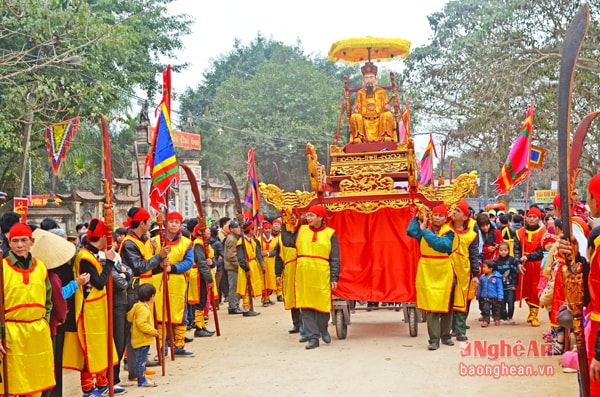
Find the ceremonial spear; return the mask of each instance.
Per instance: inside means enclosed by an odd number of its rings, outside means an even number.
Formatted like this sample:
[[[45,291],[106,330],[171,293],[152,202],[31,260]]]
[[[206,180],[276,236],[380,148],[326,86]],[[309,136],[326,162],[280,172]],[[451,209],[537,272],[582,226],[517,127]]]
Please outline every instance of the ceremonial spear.
[[[202,207],[200,194],[197,181],[194,172],[186,165],[182,164],[180,166],[185,172],[190,183],[192,192],[193,193],[198,216],[199,233],[202,237],[204,250],[206,259],[209,259],[210,250],[208,241],[204,236],[206,225],[206,218]],[[208,289],[208,283],[206,283],[207,293],[211,301],[217,336],[220,336],[220,330],[217,307],[213,291]]]
[[[238,222],[242,228],[242,246],[247,265],[249,266],[248,256],[246,248],[243,227],[244,218],[241,200],[237,186],[233,177],[230,173],[224,172],[228,179],[232,188],[232,191],[234,195],[235,201],[236,210],[237,214],[236,215]],[[246,276],[247,280],[247,289],[250,299],[250,310],[254,312],[253,301],[253,295],[251,282],[251,278],[248,276]]]
[[[574,181],[570,178],[570,119],[573,84],[577,61],[588,29],[589,21],[589,4],[584,4],[580,8],[571,23],[566,34],[561,60],[558,97],[558,141],[559,173],[559,185],[561,212],[561,217],[563,224],[563,235],[565,240],[571,241],[571,210],[570,199]],[[573,315],[574,332],[576,340],[582,393],[584,397],[590,397],[590,379],[582,315],[584,287],[581,263],[575,263],[575,253],[573,253],[571,263],[565,263],[562,274],[568,306]]]
[[[104,158],[104,180],[105,202],[103,206],[103,211],[104,221],[106,228],[106,249],[109,250],[112,248],[112,234],[114,223],[114,212],[112,200],[112,182],[111,163],[110,136],[105,118],[100,114],[103,136]],[[108,362],[107,373],[110,397],[114,397],[114,382],[113,359],[113,279],[111,273],[108,278],[107,287],[108,331],[108,351],[107,360]]]

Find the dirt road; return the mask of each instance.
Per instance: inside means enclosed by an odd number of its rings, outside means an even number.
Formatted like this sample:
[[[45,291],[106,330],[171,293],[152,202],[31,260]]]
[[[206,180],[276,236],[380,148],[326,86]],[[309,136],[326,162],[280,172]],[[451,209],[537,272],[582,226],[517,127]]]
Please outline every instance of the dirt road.
[[[478,396],[487,395],[520,396],[577,396],[577,374],[562,372],[558,357],[534,357],[535,351],[542,342],[541,335],[548,328],[547,313],[541,313],[542,327],[533,328],[525,324],[526,308],[516,309],[517,326],[505,325],[482,328],[477,320],[479,314],[474,304],[467,323],[472,327],[468,332],[473,353],[478,349],[478,357],[462,357],[460,344],[450,347],[443,346],[437,351],[428,351],[426,323],[419,323],[418,337],[410,337],[402,313],[391,310],[366,311],[358,310],[352,316],[352,323],[349,327],[347,339],[340,340],[335,337],[335,326],[329,325],[333,341],[329,346],[322,343],[317,350],[305,350],[303,344],[298,343],[298,334],[291,335],[287,332],[291,325],[290,314],[279,303],[267,308],[257,308],[261,316],[245,318],[226,314],[226,306],[221,306],[220,317],[222,337],[197,338],[186,347],[197,354],[194,358],[183,358],[167,362],[167,376],[154,375],[158,388],[140,390],[136,387],[129,387],[127,396],[261,396],[275,395],[279,397],[310,396]],[[81,396],[78,372],[65,371],[64,397]],[[469,371],[486,371],[499,371],[500,377],[468,375]],[[537,372],[535,376],[509,375],[511,371],[525,371],[530,369]],[[517,341],[524,343],[524,358],[514,357],[521,351]],[[504,351],[494,360],[496,346]],[[208,328],[213,329],[214,325],[211,319]],[[488,343],[486,354],[481,350]]]

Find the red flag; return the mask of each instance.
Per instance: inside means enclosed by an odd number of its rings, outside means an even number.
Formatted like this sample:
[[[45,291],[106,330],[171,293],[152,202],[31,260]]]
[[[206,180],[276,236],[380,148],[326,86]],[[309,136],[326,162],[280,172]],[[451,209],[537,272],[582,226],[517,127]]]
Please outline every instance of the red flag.
[[[522,126],[521,130],[511,148],[506,161],[502,168],[498,177],[493,184],[498,186],[495,190],[500,194],[504,194],[511,190],[524,180],[526,176],[530,171],[531,142],[532,138],[533,122],[533,113],[534,105],[532,101],[528,109],[526,119]]]

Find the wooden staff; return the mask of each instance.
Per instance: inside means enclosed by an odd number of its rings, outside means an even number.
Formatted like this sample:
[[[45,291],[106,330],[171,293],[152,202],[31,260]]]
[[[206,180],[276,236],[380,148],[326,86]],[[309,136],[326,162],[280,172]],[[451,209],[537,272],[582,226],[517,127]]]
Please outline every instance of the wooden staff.
[[[6,329],[5,324],[5,307],[4,290],[5,292],[4,283],[4,276],[3,272],[4,268],[3,252],[0,249],[0,286],[2,286],[2,290],[0,293],[0,336],[2,348],[6,352],[2,358],[2,377],[4,393],[4,396],[9,396],[8,366],[7,359]]]
[[[162,280],[163,290],[163,318],[162,326],[164,330],[166,320],[169,338],[171,357],[171,361],[175,361],[175,355],[174,351],[175,347],[174,341],[173,328],[171,313],[168,280],[168,273],[164,267]],[[166,231],[164,226],[164,222],[162,217],[162,213],[160,213],[157,219],[160,229],[160,237],[161,247],[166,246],[168,243],[166,237]],[[164,220],[168,218],[168,198],[170,193],[168,190],[165,195],[166,197],[165,216]],[[165,335],[163,332],[163,341]],[[164,315],[166,310],[166,316]]]
[[[205,258],[208,259],[210,252],[209,244],[206,238],[203,237],[206,229],[206,220],[201,203],[201,198],[197,180],[192,170],[186,165],[182,164],[180,166],[185,172],[191,187],[192,192],[194,196],[198,219],[199,232],[202,237]],[[211,305],[212,305],[215,324],[215,329],[218,337],[220,335],[220,330],[216,300],[214,296],[213,291],[208,289],[208,282],[206,282],[207,293],[210,298]]]
[[[105,118],[101,113],[100,116],[103,133],[104,161],[104,180],[105,202],[103,206],[103,211],[104,221],[106,228],[106,250],[112,249],[112,232],[114,224],[114,212],[112,200],[112,182],[111,163],[110,136]],[[113,279],[111,273],[108,278],[107,287],[108,330],[107,334],[108,344],[107,360],[108,362],[107,370],[109,397],[114,397],[114,392],[113,343]]]

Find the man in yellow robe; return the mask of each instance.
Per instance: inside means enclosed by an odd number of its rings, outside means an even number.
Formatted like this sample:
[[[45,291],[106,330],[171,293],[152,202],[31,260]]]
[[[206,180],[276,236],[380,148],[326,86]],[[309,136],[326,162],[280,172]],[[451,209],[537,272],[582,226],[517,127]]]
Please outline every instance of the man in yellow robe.
[[[451,338],[451,331],[453,314],[451,306],[451,295],[453,287],[453,271],[450,259],[454,237],[454,233],[446,223],[448,213],[446,205],[442,204],[432,209],[432,220],[431,229],[427,228],[428,219],[425,215],[421,221],[416,217],[411,221],[407,229],[407,235],[419,241],[420,245],[420,255],[416,278],[417,308],[427,312],[427,325],[429,336],[429,350],[438,350],[440,341],[445,345],[453,347],[454,343]]]
[[[108,324],[107,285],[109,277],[112,277],[112,272],[116,255],[113,247],[107,247],[107,228],[103,221],[94,217],[89,223],[86,233],[86,241],[76,257],[73,269],[75,279],[86,272],[90,275],[90,283],[80,287],[75,293],[75,316],[77,329],[77,333],[65,332],[65,342],[63,367],[80,370],[81,386],[84,396],[95,397],[108,392],[109,385],[107,375],[107,370],[113,371],[113,366],[118,364],[118,356],[112,340],[109,346],[107,324]],[[124,394],[125,389],[114,385],[114,394]],[[108,363],[108,348],[113,350],[113,363]],[[105,251],[105,262],[100,259],[100,251]]]
[[[181,225],[184,217],[178,212],[170,211],[167,217],[166,234],[166,245],[171,249],[165,261],[165,272],[153,276],[153,283],[157,290],[155,302],[157,323],[170,322],[174,333],[174,354],[178,357],[195,357],[193,352],[185,350],[185,340],[186,334],[188,275],[194,263],[194,254],[192,241],[181,234]],[[168,304],[167,317],[163,316],[164,277],[168,277]],[[163,327],[159,325],[159,333],[162,337]]]
[[[0,344],[0,359],[8,364],[8,389],[10,395],[40,396],[43,391],[50,389],[55,385],[53,351],[49,325],[52,303],[51,299],[52,291],[46,268],[42,262],[32,257],[30,251],[34,242],[31,229],[26,224],[18,223],[10,228],[7,238],[10,251],[4,253],[5,257],[2,263],[3,278],[2,293],[4,294],[6,337],[7,351]],[[4,390],[3,378],[0,382],[0,393]]]
[[[276,248],[278,244],[279,237],[272,234],[273,225],[268,222],[264,222],[262,226],[262,232],[259,238],[261,253],[265,266],[264,281],[262,300],[263,307],[266,307],[275,303],[269,299],[273,291],[278,291],[278,287],[276,282],[275,265]],[[280,288],[277,294],[277,301],[283,301]]]
[[[456,208],[452,214],[450,226],[455,234],[451,259],[455,277],[455,282],[453,306],[453,331],[456,335],[457,341],[464,341],[468,340],[466,333],[466,321],[468,314],[470,301],[474,298],[477,287],[481,260],[479,250],[479,233],[475,220],[469,217],[469,207],[466,201],[462,200],[456,204]]]
[[[305,349],[313,349],[319,347],[319,338],[321,337],[325,343],[331,343],[331,338],[327,329],[330,316],[332,291],[337,288],[340,269],[339,246],[336,234],[334,229],[326,226],[326,209],[320,205],[311,206],[305,216],[307,224],[300,226],[296,232],[292,233],[282,228],[282,237],[283,245],[287,247],[295,247],[297,252],[295,287],[296,306],[301,309],[301,315],[308,340]]]
[[[166,246],[161,248],[157,254],[154,254],[154,248],[148,234],[151,225],[149,212],[143,208],[135,207],[131,207],[128,211],[128,218],[125,223],[128,229],[128,233],[123,240],[119,249],[119,253],[123,263],[130,267],[133,273],[133,278],[130,287],[127,292],[128,306],[130,309],[138,302],[137,289],[141,284],[152,283],[152,275],[162,272],[165,260],[170,251],[170,247]],[[128,362],[133,364],[128,366],[128,381],[137,381],[136,357],[135,350],[131,344],[131,325],[128,321],[126,328]]]
[[[251,221],[246,220],[243,225],[243,237],[237,241],[237,259],[239,263],[236,293],[242,297],[242,309],[244,317],[253,317],[261,313],[251,310],[251,300],[255,297],[262,296],[265,266],[260,251],[260,246],[253,234],[255,224]],[[249,295],[248,282],[250,282],[250,290],[253,295]]]
[[[350,119],[350,143],[357,143],[391,141],[398,141],[395,119],[390,111],[391,107],[385,89],[377,86],[378,81],[376,76],[377,72],[377,66],[368,61],[361,69],[363,76],[362,82],[363,86],[356,94],[355,102]]]

